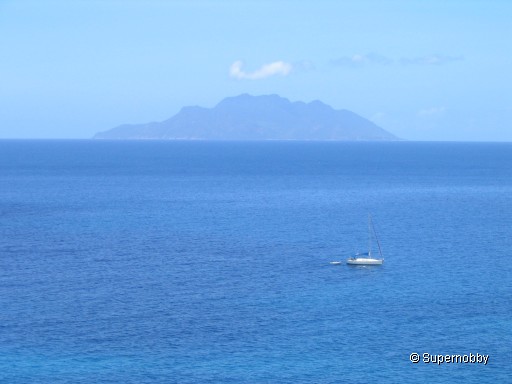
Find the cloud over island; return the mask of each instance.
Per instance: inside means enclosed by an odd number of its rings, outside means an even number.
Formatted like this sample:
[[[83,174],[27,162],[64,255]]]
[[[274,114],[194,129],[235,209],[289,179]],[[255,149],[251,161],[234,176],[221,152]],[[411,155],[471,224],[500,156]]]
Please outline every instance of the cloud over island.
[[[377,53],[369,53],[365,54],[357,53],[352,55],[339,57],[330,61],[334,66],[358,68],[373,65],[382,65],[399,64],[407,66],[437,66],[449,64],[459,61],[463,61],[464,57],[461,55],[456,56],[450,55],[433,54],[416,57],[403,57],[397,60]]]
[[[258,69],[254,71],[250,72],[244,71],[243,68],[244,63],[240,60],[233,63],[230,67],[229,73],[231,77],[239,80],[246,79],[251,80],[255,80],[262,79],[277,75],[286,76],[291,72],[293,67],[292,64],[282,61],[277,61],[263,65]]]

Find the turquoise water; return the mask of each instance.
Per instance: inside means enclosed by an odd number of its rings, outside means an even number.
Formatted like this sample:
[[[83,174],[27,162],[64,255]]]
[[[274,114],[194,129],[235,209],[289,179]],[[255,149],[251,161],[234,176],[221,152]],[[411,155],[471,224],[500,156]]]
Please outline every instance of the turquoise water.
[[[435,383],[506,383],[512,376],[512,144],[482,143],[328,143],[266,142],[253,143],[191,142],[25,141],[0,141],[0,382],[11,383]],[[367,251],[367,214],[371,211],[386,261],[382,267],[332,266],[329,261],[346,259],[358,251]],[[488,364],[414,364],[408,359],[412,352],[437,354],[489,354]]]

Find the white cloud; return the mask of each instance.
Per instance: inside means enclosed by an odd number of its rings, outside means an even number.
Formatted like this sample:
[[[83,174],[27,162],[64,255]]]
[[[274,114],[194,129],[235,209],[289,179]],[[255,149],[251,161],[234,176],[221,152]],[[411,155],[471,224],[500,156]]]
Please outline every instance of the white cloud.
[[[354,54],[351,56],[344,56],[337,59],[333,60],[333,64],[338,66],[355,67],[362,67],[368,65],[386,65],[392,63],[392,60],[382,55],[374,53],[369,53],[365,54]]]
[[[369,53],[363,54],[357,53],[350,56],[342,56],[336,59],[331,62],[333,65],[345,67],[359,68],[378,65],[387,65],[399,63],[403,65],[434,66],[438,66],[464,60],[464,56],[454,56],[435,54],[409,58],[405,57],[398,60],[393,59],[377,53]]]
[[[402,58],[401,63],[405,65],[442,65],[465,59],[461,56],[451,56],[439,55],[435,54],[433,55],[429,55],[421,57],[409,58]]]
[[[229,73],[231,77],[238,79],[247,79],[252,80],[263,79],[272,76],[276,75],[287,76],[292,70],[292,64],[281,61],[278,61],[267,64],[265,64],[258,69],[252,72],[247,72],[243,70],[243,61],[235,61],[230,67]]]
[[[443,115],[447,108],[443,107],[432,107],[430,108],[423,109],[419,111],[418,112],[418,116],[421,117],[425,118],[436,117]]]

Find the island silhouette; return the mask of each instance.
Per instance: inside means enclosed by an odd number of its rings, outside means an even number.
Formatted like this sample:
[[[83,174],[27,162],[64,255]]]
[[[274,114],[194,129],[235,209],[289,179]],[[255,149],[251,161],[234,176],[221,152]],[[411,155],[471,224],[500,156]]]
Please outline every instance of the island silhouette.
[[[337,110],[318,100],[307,103],[299,101],[291,102],[286,98],[275,95],[254,96],[247,94],[225,98],[213,108],[206,108],[195,106],[184,107],[174,116],[164,121],[141,124],[125,124],[106,131],[97,133],[94,139],[144,139],[229,140],[322,140],[345,141],[380,141],[399,140],[396,136],[357,114],[347,110]]]

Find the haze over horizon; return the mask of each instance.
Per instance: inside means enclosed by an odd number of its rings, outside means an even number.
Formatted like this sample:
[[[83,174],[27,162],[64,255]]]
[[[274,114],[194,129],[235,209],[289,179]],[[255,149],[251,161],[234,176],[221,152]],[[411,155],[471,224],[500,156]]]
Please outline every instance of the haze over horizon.
[[[307,102],[319,100],[337,109],[348,109],[368,119],[397,136],[409,140],[450,141],[512,141],[512,77],[510,70],[512,56],[506,42],[512,30],[509,20],[512,4],[504,1],[369,1],[232,1],[90,0],[65,1],[5,0],[0,3],[0,41],[4,54],[0,64],[1,88],[0,139],[19,138],[90,138],[96,133],[127,123],[137,124],[168,119],[185,106],[195,105],[210,108],[226,97],[247,93],[254,95],[277,94],[290,100]]]

